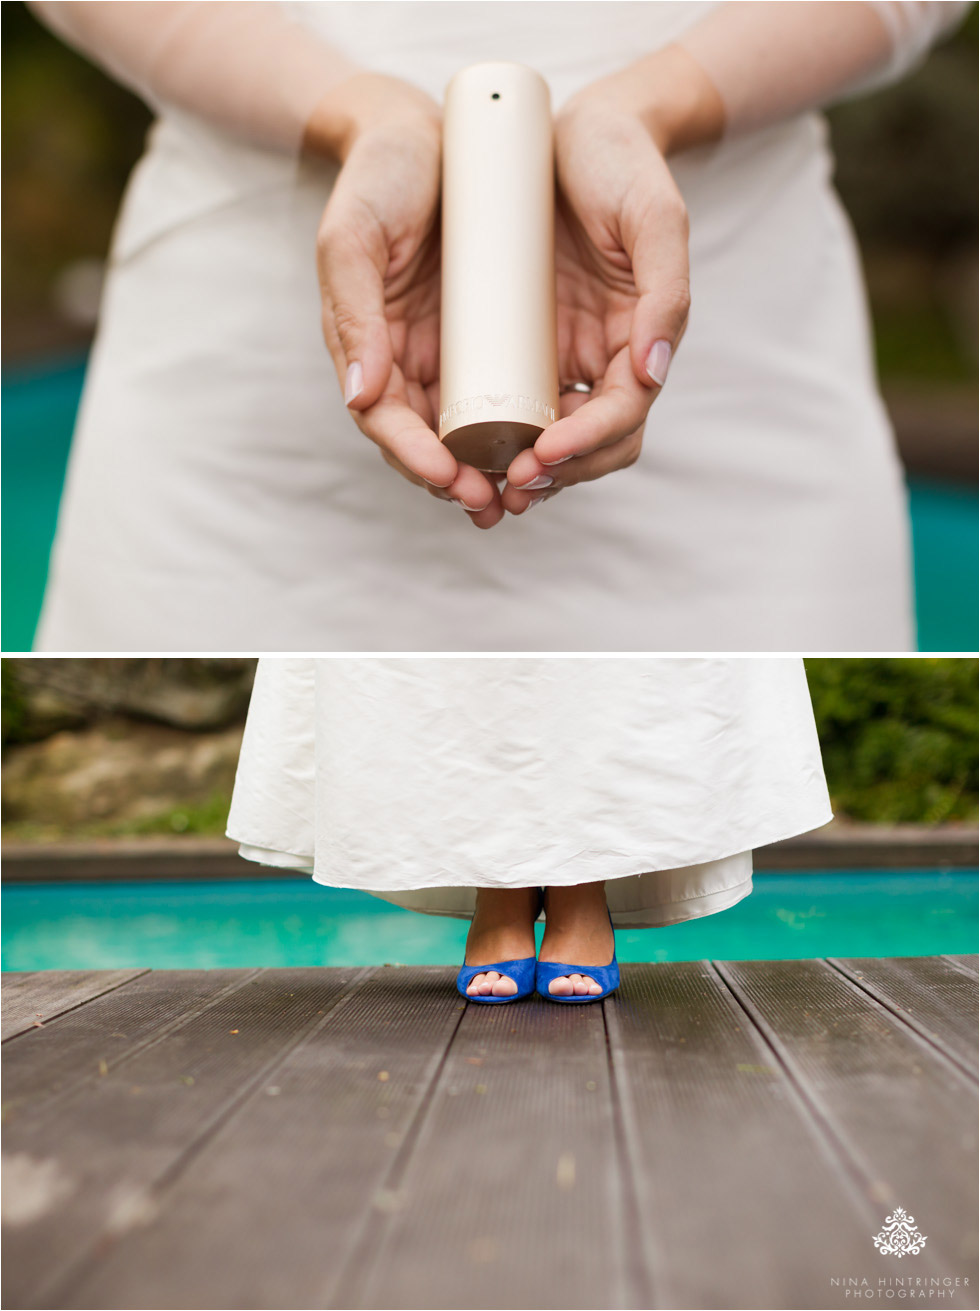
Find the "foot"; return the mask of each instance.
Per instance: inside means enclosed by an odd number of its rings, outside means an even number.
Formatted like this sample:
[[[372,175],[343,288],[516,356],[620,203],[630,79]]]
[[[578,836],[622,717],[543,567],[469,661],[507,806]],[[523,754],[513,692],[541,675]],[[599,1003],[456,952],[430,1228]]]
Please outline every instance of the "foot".
[[[608,916],[604,883],[599,882],[567,887],[552,887],[545,890],[546,927],[538,960],[545,962],[573,962],[582,966],[605,966],[611,963],[615,949],[615,940]],[[587,973],[574,973],[554,979],[549,986],[549,993],[559,996],[595,996],[603,991],[601,985]]]
[[[465,963],[470,966],[510,960],[524,959],[535,955],[534,921],[538,907],[538,888],[516,889],[480,889],[477,894],[475,914],[467,937]],[[468,996],[514,996],[519,988],[513,979],[496,971],[490,970],[475,976],[466,990]]]

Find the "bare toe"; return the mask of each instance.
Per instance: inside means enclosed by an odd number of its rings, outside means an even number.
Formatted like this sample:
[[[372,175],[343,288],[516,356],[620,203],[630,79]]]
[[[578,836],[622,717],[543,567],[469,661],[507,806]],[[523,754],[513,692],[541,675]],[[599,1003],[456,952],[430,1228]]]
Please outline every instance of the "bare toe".
[[[569,976],[562,976],[552,981],[549,986],[549,992],[552,994],[562,996],[572,995],[573,989]]]
[[[498,996],[512,996],[518,991],[516,983],[508,976],[501,974],[493,985],[491,990],[493,995]]]

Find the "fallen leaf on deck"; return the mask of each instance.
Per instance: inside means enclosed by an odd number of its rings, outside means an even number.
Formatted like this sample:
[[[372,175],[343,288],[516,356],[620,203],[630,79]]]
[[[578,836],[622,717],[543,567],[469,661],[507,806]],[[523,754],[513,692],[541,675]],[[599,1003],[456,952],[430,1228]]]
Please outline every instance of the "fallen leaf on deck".
[[[563,1152],[558,1160],[556,1171],[556,1182],[558,1187],[565,1191],[571,1190],[575,1185],[576,1163],[574,1154],[569,1152]]]

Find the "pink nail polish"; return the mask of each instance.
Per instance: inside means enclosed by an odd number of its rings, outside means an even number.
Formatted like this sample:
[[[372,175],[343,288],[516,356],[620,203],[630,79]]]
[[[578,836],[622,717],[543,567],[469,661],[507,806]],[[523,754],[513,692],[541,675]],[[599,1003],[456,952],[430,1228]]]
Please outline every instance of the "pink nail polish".
[[[535,490],[552,486],[555,480],[551,477],[546,475],[539,475],[532,480],[524,484],[518,486],[518,490]]]
[[[546,467],[553,467],[564,463],[574,458],[573,453],[564,457],[562,457],[556,460],[548,461],[539,461]]]
[[[662,387],[666,380],[671,360],[671,344],[665,340],[661,340],[654,343],[647,357],[645,364],[645,369],[648,375],[657,385]]]
[[[363,370],[360,362],[354,361],[348,366],[345,379],[345,404],[349,405],[363,391]]]

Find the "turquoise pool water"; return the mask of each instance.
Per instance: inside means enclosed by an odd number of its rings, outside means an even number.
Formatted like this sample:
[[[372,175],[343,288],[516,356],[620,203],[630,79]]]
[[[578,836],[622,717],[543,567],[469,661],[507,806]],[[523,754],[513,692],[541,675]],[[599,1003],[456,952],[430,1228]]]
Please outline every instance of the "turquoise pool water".
[[[71,433],[84,373],[84,362],[76,360],[42,369],[11,371],[3,377],[3,581],[4,595],[2,643],[4,651],[29,650],[38,617]],[[978,642],[978,523],[976,495],[970,487],[916,481],[910,487],[920,649],[932,651],[974,650]]]
[[[3,969],[174,968],[402,964],[450,964],[462,960],[466,922],[411,913],[359,892],[323,888],[304,877],[288,876],[238,881],[53,884],[13,884],[2,888]],[[974,953],[977,949],[978,884],[975,871],[876,871],[756,875],[754,894],[726,912],[663,929],[623,930],[616,935],[622,961],[676,961],[696,959],[785,959],[824,956],[894,956]]]

